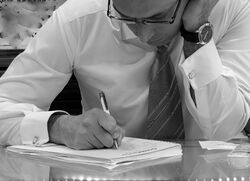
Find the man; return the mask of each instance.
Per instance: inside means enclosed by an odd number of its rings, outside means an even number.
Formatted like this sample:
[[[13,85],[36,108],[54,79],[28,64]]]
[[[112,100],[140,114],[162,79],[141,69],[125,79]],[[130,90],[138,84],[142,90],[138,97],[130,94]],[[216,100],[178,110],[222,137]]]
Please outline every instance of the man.
[[[250,88],[249,62],[250,56],[250,35],[248,31],[250,27],[250,2],[243,0],[117,0],[110,1],[101,0],[69,0],[59,8],[42,28],[23,53],[16,58],[2,77],[0,81],[0,139],[2,144],[42,144],[50,141],[76,149],[86,149],[111,147],[116,139],[120,145],[123,136],[145,137],[148,127],[148,103],[151,77],[157,77],[156,71],[160,69],[159,59],[156,55],[157,47],[167,47],[171,61],[170,67],[177,79],[181,97],[182,109],[177,115],[182,114],[185,131],[185,139],[196,139],[229,140],[235,136],[243,130],[249,118]],[[51,102],[62,89],[70,78],[73,71],[81,89],[83,114],[74,116],[61,111],[48,111]],[[100,91],[105,92],[111,115],[105,113],[102,109],[98,95]]]

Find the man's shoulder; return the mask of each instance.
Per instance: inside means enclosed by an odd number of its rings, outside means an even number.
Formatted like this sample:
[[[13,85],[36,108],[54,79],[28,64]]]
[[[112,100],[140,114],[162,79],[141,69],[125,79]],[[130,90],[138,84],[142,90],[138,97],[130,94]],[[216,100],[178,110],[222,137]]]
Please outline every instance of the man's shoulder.
[[[248,0],[220,0],[217,4],[212,11],[209,19],[212,23],[214,26],[214,34],[213,39],[214,37],[215,42],[217,42],[223,38],[230,28],[232,26],[237,23],[240,19],[246,17],[244,14],[246,14],[246,11],[250,12],[250,1]]]
[[[219,15],[220,17],[224,16],[228,17],[233,16],[237,16],[237,14],[241,13],[243,9],[247,9],[249,10],[250,5],[250,1],[248,0],[220,0],[217,4],[212,12],[213,15],[214,13],[217,19]]]
[[[69,22],[82,17],[87,16],[91,14],[97,13],[101,11],[105,11],[107,8],[107,0],[67,0],[64,4],[59,7],[57,11],[63,14],[64,20],[67,22]]]

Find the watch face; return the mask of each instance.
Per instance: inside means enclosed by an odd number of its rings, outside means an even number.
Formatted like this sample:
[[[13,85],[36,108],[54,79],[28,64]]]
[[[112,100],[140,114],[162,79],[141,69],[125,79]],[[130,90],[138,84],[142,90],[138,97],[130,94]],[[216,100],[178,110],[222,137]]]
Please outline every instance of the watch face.
[[[209,23],[208,23],[204,25],[199,33],[199,40],[201,44],[205,44],[209,42],[212,38],[213,34],[212,25]]]

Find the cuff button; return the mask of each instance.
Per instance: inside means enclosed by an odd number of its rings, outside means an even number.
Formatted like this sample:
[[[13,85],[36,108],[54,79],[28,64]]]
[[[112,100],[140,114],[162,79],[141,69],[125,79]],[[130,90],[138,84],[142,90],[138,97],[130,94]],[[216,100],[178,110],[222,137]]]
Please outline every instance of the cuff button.
[[[33,142],[31,142],[35,145],[37,145],[39,140],[39,137],[35,136],[33,139]]]
[[[189,73],[188,76],[189,79],[193,79],[196,75],[197,74],[193,71]]]

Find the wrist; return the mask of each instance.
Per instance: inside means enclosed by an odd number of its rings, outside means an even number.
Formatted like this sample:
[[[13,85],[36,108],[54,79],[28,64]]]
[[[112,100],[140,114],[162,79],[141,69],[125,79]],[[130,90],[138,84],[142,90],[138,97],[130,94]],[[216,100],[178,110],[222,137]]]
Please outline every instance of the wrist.
[[[191,31],[186,30],[183,24],[182,25],[180,29],[181,35],[184,39],[185,40],[194,43],[203,45],[208,43],[212,38],[213,34],[213,28],[212,24],[208,21],[203,24],[196,30],[193,32],[189,32]]]
[[[48,121],[48,130],[49,138],[49,142],[57,143],[58,144],[62,144],[61,137],[62,137],[61,130],[61,124],[62,120],[66,119],[67,115],[63,113],[55,113],[51,115]]]
[[[185,58],[187,58],[191,55],[196,51],[202,47],[203,46],[202,44],[198,44],[194,43],[184,40],[183,49],[184,54]]]
[[[213,35],[213,27],[211,23],[210,22],[206,22],[200,26],[195,32],[190,32],[185,29],[184,24],[182,25],[180,29],[181,35],[184,39],[184,48],[183,46],[185,56],[186,58],[189,56],[204,45],[206,44],[212,39]]]

